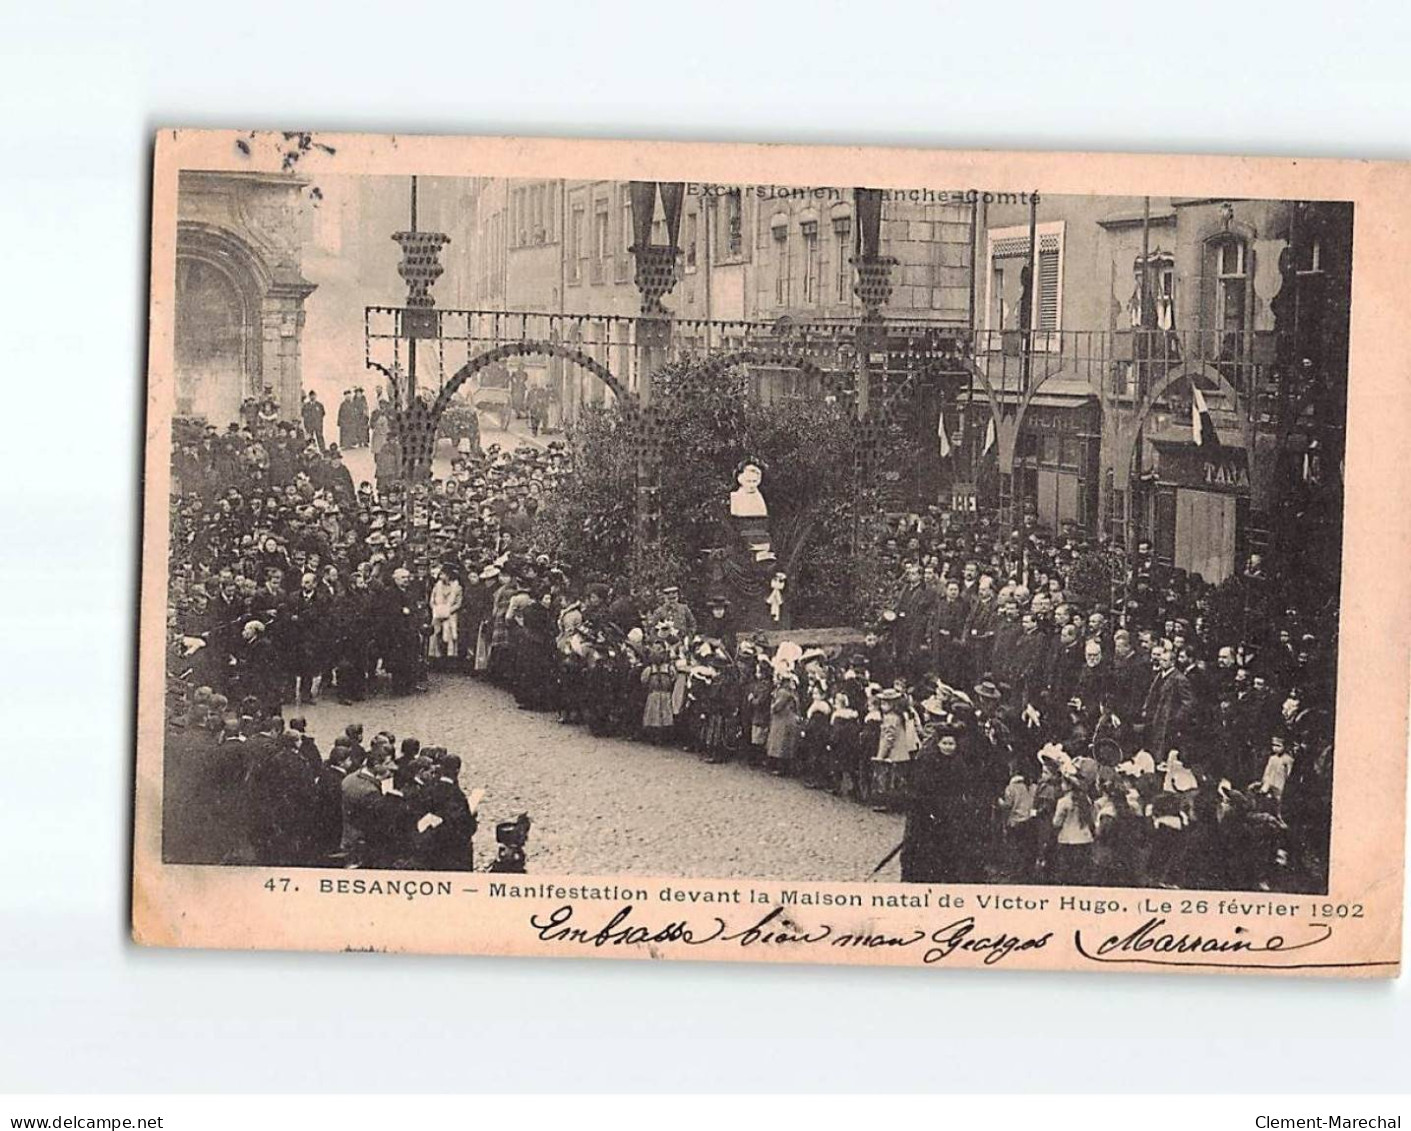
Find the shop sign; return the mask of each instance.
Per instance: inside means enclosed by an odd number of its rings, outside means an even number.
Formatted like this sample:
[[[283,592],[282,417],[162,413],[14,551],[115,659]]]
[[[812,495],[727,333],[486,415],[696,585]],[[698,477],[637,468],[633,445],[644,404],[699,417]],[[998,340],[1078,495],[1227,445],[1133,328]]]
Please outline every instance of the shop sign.
[[[1031,406],[1025,414],[1022,428],[1027,432],[1075,435],[1091,431],[1091,413],[1085,408],[1064,408],[1049,406]]]
[[[1247,450],[1241,447],[1200,448],[1193,445],[1161,445],[1158,450],[1160,454],[1159,475],[1162,481],[1179,486],[1201,490],[1244,494],[1250,491],[1250,483]]]

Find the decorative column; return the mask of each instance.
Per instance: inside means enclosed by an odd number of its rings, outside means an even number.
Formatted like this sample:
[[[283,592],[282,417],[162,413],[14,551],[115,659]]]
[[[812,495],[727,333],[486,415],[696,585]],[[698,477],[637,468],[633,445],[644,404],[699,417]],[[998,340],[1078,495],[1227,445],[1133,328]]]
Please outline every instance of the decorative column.
[[[402,380],[403,389],[393,389],[402,476],[408,483],[424,482],[429,479],[437,429],[438,419],[417,395],[417,362],[419,342],[424,339],[437,339],[440,333],[439,318],[431,288],[444,271],[439,259],[442,248],[451,241],[445,233],[418,230],[417,222],[417,177],[411,177],[410,228],[391,235],[403,252],[398,272],[409,288],[406,304],[400,313],[399,335],[407,340],[407,367]]]
[[[635,260],[634,281],[641,295],[641,306],[636,328],[636,339],[639,401],[644,408],[650,404],[652,375],[666,360],[671,334],[671,315],[661,301],[675,286],[682,202],[684,198],[684,182],[673,183],[634,181],[630,186],[634,242],[629,249]],[[654,243],[652,237],[658,197],[662,203],[667,241],[664,245]]]
[[[296,421],[300,419],[300,406],[302,399],[301,350],[302,333],[305,321],[304,301],[315,288],[315,284],[301,282],[297,283],[276,283],[263,295],[261,317],[261,376],[263,385],[272,387],[282,417]]]
[[[641,310],[635,326],[638,416],[637,421],[637,539],[639,547],[653,545],[658,541],[660,526],[659,499],[661,447],[663,440],[652,404],[652,379],[668,357],[672,331],[671,313],[661,301],[675,286],[684,182],[657,182],[633,181],[630,186],[634,241],[629,250],[635,259],[635,283],[641,295]],[[663,207],[667,243],[655,244],[652,238],[658,197]]]
[[[854,191],[856,222],[855,253],[851,260],[857,274],[853,289],[864,309],[858,332],[857,411],[859,418],[866,418],[870,409],[870,376],[871,354],[885,349],[886,339],[882,311],[892,293],[891,273],[898,260],[880,254],[880,226],[883,199],[881,190],[857,187]]]

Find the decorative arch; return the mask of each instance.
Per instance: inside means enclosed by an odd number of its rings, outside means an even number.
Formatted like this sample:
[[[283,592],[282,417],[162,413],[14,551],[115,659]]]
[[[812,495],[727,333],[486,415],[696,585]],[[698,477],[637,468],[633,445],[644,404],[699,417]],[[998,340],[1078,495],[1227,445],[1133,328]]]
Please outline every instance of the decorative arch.
[[[175,264],[177,276],[176,300],[178,307],[176,324],[179,330],[182,323],[180,305],[194,296],[184,296],[183,277],[190,278],[190,270],[197,265],[220,278],[234,298],[239,320],[239,342],[236,355],[231,359],[241,385],[235,400],[258,393],[264,377],[262,330],[263,303],[272,281],[268,266],[255,248],[229,230],[204,222],[183,220],[179,222]],[[181,345],[175,345],[179,367]]]
[[[818,380],[820,386],[827,394],[836,394],[844,388],[844,377],[837,372],[824,370],[806,357],[784,350],[778,351],[746,347],[712,356],[705,360],[702,368],[714,373],[739,365],[773,365],[794,369]],[[688,398],[692,391],[685,389],[683,394]]]
[[[256,304],[273,285],[273,278],[269,265],[252,245],[228,229],[204,221],[182,220],[178,222],[177,256],[201,258],[225,271]]]
[[[514,356],[539,355],[564,359],[575,363],[601,380],[614,394],[620,404],[627,408],[635,406],[635,396],[625,389],[607,367],[580,349],[550,341],[538,340],[524,340],[495,347],[471,359],[456,372],[441,389],[432,407],[433,416],[438,418],[449,405],[454,394],[473,376],[486,367]]]
[[[1218,369],[1201,362],[1181,366],[1166,374],[1152,386],[1138,408],[1133,425],[1134,431],[1141,428],[1157,402],[1171,386],[1182,380],[1193,380],[1197,376],[1203,377],[1229,398],[1241,423],[1242,431],[1247,419],[1244,401],[1236,389]]]
[[[1047,383],[1061,375],[1062,366],[1046,374],[1021,393],[1013,414],[1006,415],[986,370],[969,357],[960,359],[961,365],[984,389],[992,420],[995,426],[996,443],[994,450],[1001,472],[1005,471],[1007,462],[1012,466],[1013,448],[1033,397],[1039,393]],[[1102,389],[1089,379],[1087,383],[1105,415],[1106,407],[1102,399]]]

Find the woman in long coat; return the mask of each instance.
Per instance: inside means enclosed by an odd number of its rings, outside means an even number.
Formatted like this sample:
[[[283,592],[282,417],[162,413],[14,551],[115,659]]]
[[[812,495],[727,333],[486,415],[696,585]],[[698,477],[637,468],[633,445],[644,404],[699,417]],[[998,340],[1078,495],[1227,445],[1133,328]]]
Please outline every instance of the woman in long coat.
[[[790,674],[782,674],[777,679],[770,703],[770,724],[766,747],[766,754],[771,772],[777,774],[787,773],[794,758],[799,735],[799,706],[796,691],[797,678]]]
[[[911,765],[912,775],[901,861],[902,882],[977,882],[983,878],[975,852],[983,829],[981,798],[977,798],[973,771],[958,749],[963,727],[949,720],[937,726],[922,745]]]
[[[486,669],[489,678],[498,682],[504,681],[512,667],[511,660],[512,652],[510,626],[507,618],[511,599],[519,590],[513,577],[507,576],[492,596],[489,622],[490,640]]]

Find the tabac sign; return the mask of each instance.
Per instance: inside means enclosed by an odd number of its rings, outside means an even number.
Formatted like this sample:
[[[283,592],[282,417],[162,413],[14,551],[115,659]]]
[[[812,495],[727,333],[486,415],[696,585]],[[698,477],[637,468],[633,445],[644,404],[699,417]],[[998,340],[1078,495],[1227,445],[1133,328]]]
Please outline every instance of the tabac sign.
[[[1158,473],[1161,481],[1183,487],[1209,491],[1239,494],[1249,494],[1250,482],[1247,450],[1241,447],[1199,447],[1189,444],[1154,441],[1159,457]]]

